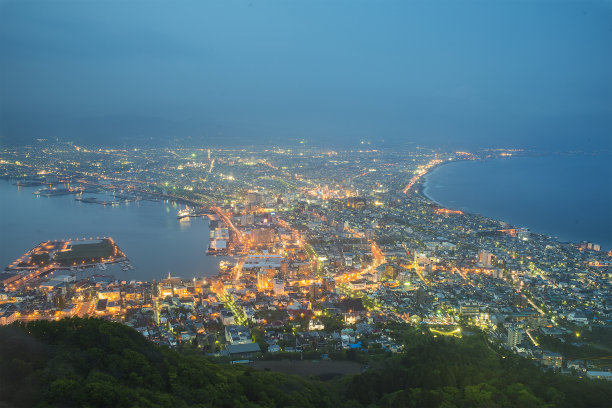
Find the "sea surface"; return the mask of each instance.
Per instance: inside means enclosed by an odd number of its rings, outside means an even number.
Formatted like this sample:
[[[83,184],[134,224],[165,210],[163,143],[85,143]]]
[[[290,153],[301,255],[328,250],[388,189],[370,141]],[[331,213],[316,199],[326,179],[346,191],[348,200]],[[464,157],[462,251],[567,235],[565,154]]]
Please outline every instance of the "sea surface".
[[[612,249],[612,157],[608,155],[579,155],[573,156],[516,157],[481,161],[462,161],[439,166],[426,176],[424,194],[444,207],[462,210],[505,221],[515,226],[528,228],[534,232],[554,237],[561,241],[572,242],[590,241],[601,245],[602,249]]]
[[[112,237],[136,269],[124,272],[117,268],[108,269],[121,271],[115,278],[131,280],[151,280],[166,277],[169,273],[187,279],[217,274],[219,262],[226,257],[205,256],[209,241],[208,218],[197,218],[177,219],[178,204],[170,201],[143,201],[126,203],[115,206],[77,202],[74,195],[47,197],[37,197],[33,193],[43,187],[18,187],[2,179],[0,183],[0,270],[42,241],[81,238]],[[84,194],[85,197],[109,198],[102,194]]]

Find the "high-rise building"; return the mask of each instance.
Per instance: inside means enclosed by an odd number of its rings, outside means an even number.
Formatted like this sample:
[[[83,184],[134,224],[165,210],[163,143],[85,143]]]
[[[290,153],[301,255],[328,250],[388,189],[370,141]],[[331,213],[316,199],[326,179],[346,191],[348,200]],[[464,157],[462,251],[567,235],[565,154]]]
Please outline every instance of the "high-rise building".
[[[484,267],[491,267],[492,265],[491,260],[492,262],[492,254],[484,250],[480,250],[479,253],[479,264],[480,264]]]
[[[287,276],[289,272],[289,263],[285,260],[283,260],[282,262],[281,260],[280,271],[283,276]]]
[[[310,297],[313,300],[317,300],[321,293],[321,285],[318,283],[314,283],[309,287]]]
[[[240,221],[242,226],[245,226],[254,224],[255,220],[253,212],[248,214],[245,214],[240,217]]]
[[[257,273],[257,287],[259,291],[265,291],[270,290],[271,286],[271,274],[273,277],[273,272],[275,272],[275,270],[263,269],[262,267]]]
[[[250,205],[256,205],[261,203],[262,201],[262,195],[256,192],[251,192],[246,195],[245,200],[245,205],[249,206]]]
[[[599,251],[601,250],[601,246],[597,244],[592,243],[587,241],[583,241],[580,245],[581,250],[582,249],[586,249],[595,251]]]
[[[251,238],[254,245],[266,245],[274,242],[274,229],[270,228],[258,228],[251,231]]]
[[[384,268],[384,273],[387,278],[393,280],[397,279],[398,274],[399,272],[399,268],[392,264],[386,264]]]
[[[275,296],[280,296],[284,295],[285,281],[281,278],[276,276],[273,280],[273,292]]]
[[[365,208],[366,204],[366,200],[364,198],[358,197],[349,197],[347,201],[347,206],[354,209],[361,209]]]

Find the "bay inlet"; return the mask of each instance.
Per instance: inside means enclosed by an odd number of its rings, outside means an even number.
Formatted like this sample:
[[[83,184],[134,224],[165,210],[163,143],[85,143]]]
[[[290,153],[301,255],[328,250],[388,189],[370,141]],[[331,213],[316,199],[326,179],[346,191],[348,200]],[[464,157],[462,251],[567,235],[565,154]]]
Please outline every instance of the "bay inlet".
[[[177,211],[185,206],[169,201],[140,201],[124,203],[117,205],[103,205],[77,201],[74,195],[65,195],[48,197],[33,195],[41,187],[18,187],[7,181],[0,181],[0,232],[0,267],[3,268],[41,242],[49,240],[106,237],[112,237],[136,269],[115,276],[119,279],[136,280],[158,280],[170,274],[186,278],[217,275],[219,262],[227,257],[206,256],[206,252],[209,242],[208,218],[191,218],[177,219]],[[110,198],[103,194],[87,194],[103,200]]]
[[[599,244],[606,250],[612,249],[612,161],[609,155],[528,156],[480,161],[463,161],[446,164],[438,167],[425,176],[424,194],[432,200],[445,207],[478,214],[507,222],[517,227],[525,227],[534,232],[554,237],[563,242],[576,242],[587,241]]]

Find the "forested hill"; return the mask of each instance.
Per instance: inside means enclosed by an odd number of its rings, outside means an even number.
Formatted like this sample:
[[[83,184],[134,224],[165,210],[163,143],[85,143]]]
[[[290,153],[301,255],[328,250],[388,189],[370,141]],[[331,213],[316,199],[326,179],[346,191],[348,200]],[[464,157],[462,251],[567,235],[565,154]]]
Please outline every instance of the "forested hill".
[[[74,318],[52,322],[40,321],[27,324],[0,327],[0,407],[51,407],[333,407],[612,407],[612,383],[574,378],[542,371],[529,361],[491,349],[479,334],[462,339],[436,338],[406,329],[405,341],[407,352],[396,356],[384,355],[370,359],[371,368],[364,374],[337,378],[328,382],[214,363],[199,353],[185,353],[156,346],[127,326],[98,319],[82,319]]]
[[[209,361],[202,355],[187,355],[155,345],[127,326],[98,319],[84,319],[72,318],[55,322],[37,321],[21,327],[3,327],[0,336],[0,400],[15,406],[108,407],[291,407],[329,407],[334,405],[327,384],[275,373],[254,371],[248,368],[217,364]]]

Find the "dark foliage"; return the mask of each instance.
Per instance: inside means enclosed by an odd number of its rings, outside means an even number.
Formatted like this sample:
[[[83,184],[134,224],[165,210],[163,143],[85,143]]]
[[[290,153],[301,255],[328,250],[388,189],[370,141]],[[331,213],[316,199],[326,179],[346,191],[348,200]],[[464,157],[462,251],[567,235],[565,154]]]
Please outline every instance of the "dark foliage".
[[[374,404],[384,407],[606,407],[612,406],[612,384],[601,381],[573,378],[542,370],[532,362],[509,353],[496,352],[488,346],[486,339],[479,334],[460,340],[453,338],[436,338],[426,335],[412,334],[421,338],[417,340],[414,338],[404,354],[385,360],[379,368],[355,377],[348,386],[348,394],[364,405]]]
[[[211,362],[202,355],[187,355],[152,344],[137,332],[127,326],[98,319],[82,319],[74,318],[54,322],[38,321],[24,325],[1,328],[0,333],[0,391],[0,400],[14,406],[113,407],[286,407],[325,407],[333,405],[326,384],[268,372],[257,372],[248,367],[224,366]]]
[[[137,332],[127,326],[98,319],[82,319],[75,318],[52,322],[40,321],[0,328],[0,406],[29,407],[193,407],[466,407],[612,407],[612,383],[574,378],[543,371],[531,362],[491,348],[484,337],[478,333],[463,339],[435,338],[416,329],[407,329],[400,336],[407,352],[399,355],[378,354],[370,369],[362,375],[340,377],[328,382],[254,370],[249,367],[218,364],[195,352],[180,352],[152,344]]]

